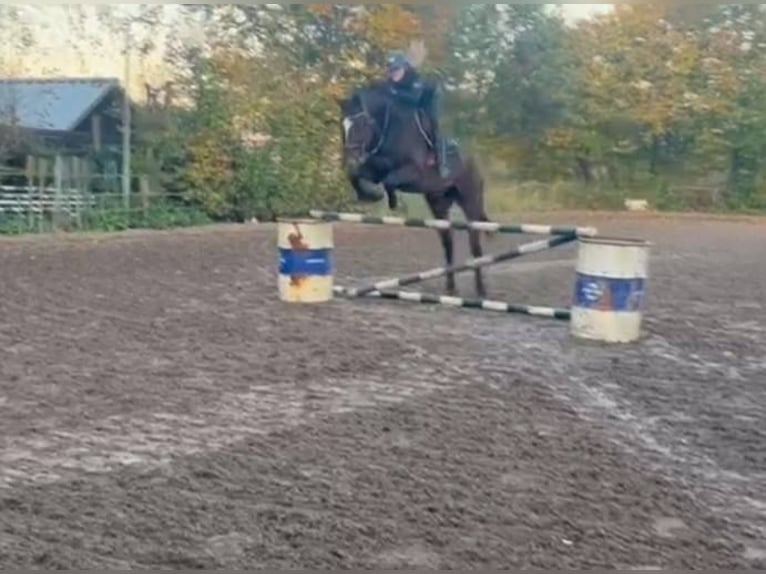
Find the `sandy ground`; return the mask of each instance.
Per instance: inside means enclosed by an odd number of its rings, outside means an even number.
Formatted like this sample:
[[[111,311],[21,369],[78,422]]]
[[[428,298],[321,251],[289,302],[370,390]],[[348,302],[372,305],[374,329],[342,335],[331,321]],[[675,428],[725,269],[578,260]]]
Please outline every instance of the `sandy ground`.
[[[683,568],[766,567],[766,222],[578,213],[547,216],[540,220],[597,225],[603,232],[648,238],[654,243],[645,341],[624,348],[573,342],[564,322],[381,301],[338,302],[317,306],[287,306],[276,299],[275,233],[271,226],[227,226],[178,232],[7,239],[0,245],[0,568],[518,568]],[[429,268],[442,262],[436,235],[430,230],[337,226],[339,280],[346,284]],[[495,268],[488,277],[492,298],[532,304],[567,305],[571,296],[574,246]],[[497,251],[518,238],[496,237],[486,248]],[[460,281],[464,294],[472,294],[470,275]],[[441,279],[425,288],[440,292]]]

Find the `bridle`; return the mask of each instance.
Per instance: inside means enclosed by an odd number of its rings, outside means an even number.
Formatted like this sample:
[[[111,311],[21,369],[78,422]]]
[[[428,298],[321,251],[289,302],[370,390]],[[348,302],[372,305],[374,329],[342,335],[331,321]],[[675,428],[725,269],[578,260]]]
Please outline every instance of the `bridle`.
[[[369,156],[373,156],[379,153],[385,143],[390,122],[391,108],[390,102],[386,102],[383,126],[379,131],[379,135],[377,141],[371,150],[367,150],[369,142],[360,144],[349,144],[346,142],[344,147],[347,151],[360,150]],[[348,117],[352,122],[357,119],[363,117],[372,122],[377,128],[377,122],[373,116],[369,111],[364,95],[360,94],[358,97],[361,104],[362,110]]]

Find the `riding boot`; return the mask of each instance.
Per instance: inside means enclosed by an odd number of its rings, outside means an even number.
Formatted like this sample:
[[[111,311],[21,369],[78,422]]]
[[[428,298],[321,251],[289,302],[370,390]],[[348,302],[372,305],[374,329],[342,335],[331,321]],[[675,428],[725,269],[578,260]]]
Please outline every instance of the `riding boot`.
[[[427,111],[431,120],[432,124],[434,139],[434,151],[440,177],[445,178],[449,177],[449,168],[447,158],[447,143],[441,132],[440,119],[440,94],[437,90],[433,96],[429,106],[427,106]]]

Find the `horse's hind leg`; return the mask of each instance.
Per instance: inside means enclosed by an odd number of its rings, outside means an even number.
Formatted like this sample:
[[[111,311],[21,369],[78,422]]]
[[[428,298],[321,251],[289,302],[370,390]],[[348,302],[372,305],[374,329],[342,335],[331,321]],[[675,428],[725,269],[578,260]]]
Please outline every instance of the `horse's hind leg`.
[[[445,264],[448,268],[454,265],[454,247],[453,236],[451,230],[447,229],[438,231],[444,251],[445,260]],[[446,274],[446,281],[445,288],[447,295],[453,296],[457,294],[457,290],[454,273],[451,272]]]
[[[458,196],[457,201],[467,220],[470,221],[481,222],[488,221],[483,204],[483,183],[477,173],[472,186],[466,186],[458,190]],[[470,230],[469,235],[469,239],[472,258],[478,258],[483,256],[483,250],[481,242],[481,231]],[[478,297],[483,298],[487,298],[487,290],[483,275],[482,268],[476,268],[474,273],[475,279],[475,290]]]
[[[447,219],[453,200],[444,196],[438,196],[426,195],[425,198],[431,212],[435,219]],[[451,229],[438,230],[444,253],[445,263],[446,268],[454,265],[454,248],[453,235]],[[446,274],[446,293],[449,295],[456,295],[457,291],[454,272]]]
[[[471,254],[473,258],[478,258],[483,256],[483,251],[480,238],[480,231],[471,230],[469,233],[469,238]],[[486,286],[484,281],[482,269],[477,267],[474,272],[475,291],[479,298],[487,298],[487,293]]]

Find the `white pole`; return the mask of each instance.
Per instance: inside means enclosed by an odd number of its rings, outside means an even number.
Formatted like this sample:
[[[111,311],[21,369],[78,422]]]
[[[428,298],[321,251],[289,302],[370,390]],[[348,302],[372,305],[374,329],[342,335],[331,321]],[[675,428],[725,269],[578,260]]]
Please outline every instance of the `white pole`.
[[[122,140],[123,154],[122,183],[123,203],[126,211],[130,208],[131,172],[131,114],[129,93],[130,79],[130,50],[131,46],[130,29],[130,25],[127,23],[125,35],[125,49],[124,92],[122,121],[123,127]]]

